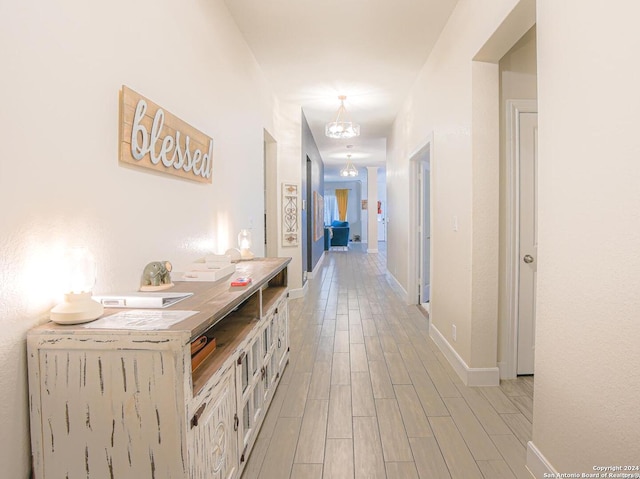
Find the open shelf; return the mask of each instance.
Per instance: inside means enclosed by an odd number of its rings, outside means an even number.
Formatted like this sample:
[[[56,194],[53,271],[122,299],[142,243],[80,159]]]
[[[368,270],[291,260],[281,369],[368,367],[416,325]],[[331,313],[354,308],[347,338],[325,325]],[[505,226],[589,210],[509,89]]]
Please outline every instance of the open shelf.
[[[266,288],[262,291],[262,309],[263,315],[267,315],[269,311],[278,301],[286,291],[288,289],[284,286],[278,286],[274,287],[270,287]]]
[[[260,318],[260,303],[259,294],[255,293],[222,320],[211,327],[203,334],[209,338],[216,338],[216,350],[197,367],[192,373],[193,394],[196,395],[206,383],[222,366],[238,348],[253,329]]]

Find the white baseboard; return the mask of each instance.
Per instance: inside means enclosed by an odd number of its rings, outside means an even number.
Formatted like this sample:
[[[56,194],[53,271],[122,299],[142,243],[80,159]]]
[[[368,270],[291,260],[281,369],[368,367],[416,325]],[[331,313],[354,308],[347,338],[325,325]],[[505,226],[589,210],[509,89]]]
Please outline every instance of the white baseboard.
[[[546,477],[559,477],[558,473],[555,469],[533,443],[531,440],[527,444],[527,450],[526,467],[535,479],[542,479]]]
[[[399,289],[401,297],[406,304],[409,304],[408,299],[408,294],[407,292],[396,278],[391,273],[387,271],[386,275],[388,280],[390,280],[393,284],[395,288]]]
[[[290,289],[289,292],[289,298],[292,299],[301,298],[305,296],[308,289],[308,280],[303,286],[302,288]]]
[[[367,249],[366,252],[369,253],[379,253],[379,251],[376,247],[375,249]]]
[[[498,367],[488,368],[470,368],[436,327],[430,321],[429,330],[429,335],[437,345],[454,369],[464,384],[468,386],[498,386],[500,382],[500,375]]]
[[[320,268],[325,257],[325,252],[324,250],[320,258],[311,272],[307,272],[307,279],[313,279],[316,275],[319,269]]]

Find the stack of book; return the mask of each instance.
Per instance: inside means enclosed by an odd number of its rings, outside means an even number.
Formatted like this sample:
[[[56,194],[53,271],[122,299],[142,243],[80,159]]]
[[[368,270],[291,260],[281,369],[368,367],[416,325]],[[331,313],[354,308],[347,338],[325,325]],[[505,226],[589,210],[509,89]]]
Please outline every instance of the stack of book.
[[[233,273],[236,269],[236,265],[231,262],[231,257],[227,255],[208,255],[188,265],[185,272],[173,274],[175,281],[217,281]]]

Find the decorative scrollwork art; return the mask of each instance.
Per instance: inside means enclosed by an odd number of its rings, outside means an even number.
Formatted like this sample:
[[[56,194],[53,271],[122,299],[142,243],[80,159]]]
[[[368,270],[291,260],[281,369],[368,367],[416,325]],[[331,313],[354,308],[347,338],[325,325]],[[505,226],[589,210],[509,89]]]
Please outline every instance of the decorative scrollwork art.
[[[298,184],[282,183],[282,230],[283,246],[297,246],[299,243],[299,230],[298,226],[299,222],[298,197]]]

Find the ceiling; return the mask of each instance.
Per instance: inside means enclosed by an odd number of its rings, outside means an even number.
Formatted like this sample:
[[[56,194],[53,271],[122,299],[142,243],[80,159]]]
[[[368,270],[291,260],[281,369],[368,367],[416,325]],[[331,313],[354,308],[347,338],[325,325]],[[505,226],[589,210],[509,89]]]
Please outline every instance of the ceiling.
[[[386,157],[386,140],[395,116],[456,4],[455,0],[224,0],[231,13],[280,100],[300,104],[309,124],[325,165],[325,180],[339,179],[338,171],[346,164],[348,144],[354,146],[349,151],[356,167],[377,166],[384,168]],[[338,95],[347,95],[345,105],[350,119],[361,126],[360,136],[350,140],[329,139],[324,134],[324,124],[334,119],[339,105]],[[360,168],[360,179],[364,173]]]

